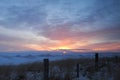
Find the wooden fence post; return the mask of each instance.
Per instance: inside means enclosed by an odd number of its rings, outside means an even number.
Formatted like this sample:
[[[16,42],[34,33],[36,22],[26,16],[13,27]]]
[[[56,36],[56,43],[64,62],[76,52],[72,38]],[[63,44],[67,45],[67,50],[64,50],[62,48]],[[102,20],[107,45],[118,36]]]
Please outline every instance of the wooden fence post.
[[[98,71],[98,65],[99,57],[98,53],[95,53],[95,70]]]
[[[119,57],[117,56],[115,56],[115,62],[118,63],[119,61]]]
[[[49,59],[44,59],[44,80],[49,80]]]
[[[79,64],[77,62],[76,68],[77,76],[75,77],[79,78],[79,73],[80,69],[79,68]]]

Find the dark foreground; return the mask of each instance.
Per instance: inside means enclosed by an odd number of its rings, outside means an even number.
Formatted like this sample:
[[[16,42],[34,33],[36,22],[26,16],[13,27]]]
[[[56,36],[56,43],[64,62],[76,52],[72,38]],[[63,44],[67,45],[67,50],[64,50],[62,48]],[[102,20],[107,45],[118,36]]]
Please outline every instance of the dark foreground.
[[[119,80],[120,78],[120,57],[115,56],[113,57],[108,57],[100,58],[98,61],[97,65],[96,65],[95,61],[96,63],[95,59],[91,58],[70,59],[54,61],[50,61],[49,64],[49,80]],[[16,65],[7,65],[0,66],[0,80],[44,80],[44,67],[43,62],[35,62],[33,63],[24,64]],[[97,66],[97,68],[95,67]]]

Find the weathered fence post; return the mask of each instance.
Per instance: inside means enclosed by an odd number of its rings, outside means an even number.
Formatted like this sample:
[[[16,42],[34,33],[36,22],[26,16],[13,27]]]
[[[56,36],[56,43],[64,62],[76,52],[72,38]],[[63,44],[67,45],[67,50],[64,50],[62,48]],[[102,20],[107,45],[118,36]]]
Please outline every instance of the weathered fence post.
[[[115,56],[115,62],[118,63],[119,62],[118,58],[119,60],[118,56]]]
[[[19,75],[17,79],[18,80],[26,80],[26,79],[25,75]]]
[[[79,64],[77,62],[76,68],[77,76],[75,77],[79,78],[79,70],[80,72],[79,68]]]
[[[95,53],[95,70],[98,71],[98,65],[99,57],[98,53]]]
[[[44,59],[44,80],[49,80],[49,59]]]

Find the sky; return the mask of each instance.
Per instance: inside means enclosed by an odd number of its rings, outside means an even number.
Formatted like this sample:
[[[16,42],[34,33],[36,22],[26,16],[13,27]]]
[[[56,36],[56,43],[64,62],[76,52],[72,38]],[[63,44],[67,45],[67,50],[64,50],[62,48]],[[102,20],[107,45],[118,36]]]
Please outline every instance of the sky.
[[[0,0],[0,51],[19,51],[40,50],[52,50],[65,49],[69,49],[83,51],[120,51],[120,0]]]

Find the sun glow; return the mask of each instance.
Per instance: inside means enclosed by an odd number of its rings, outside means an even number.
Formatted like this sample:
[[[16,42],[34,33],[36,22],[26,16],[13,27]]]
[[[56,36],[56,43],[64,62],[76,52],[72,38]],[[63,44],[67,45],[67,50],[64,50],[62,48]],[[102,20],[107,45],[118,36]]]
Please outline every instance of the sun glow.
[[[65,46],[61,46],[63,47],[59,47],[58,49],[70,49],[72,48]]]

